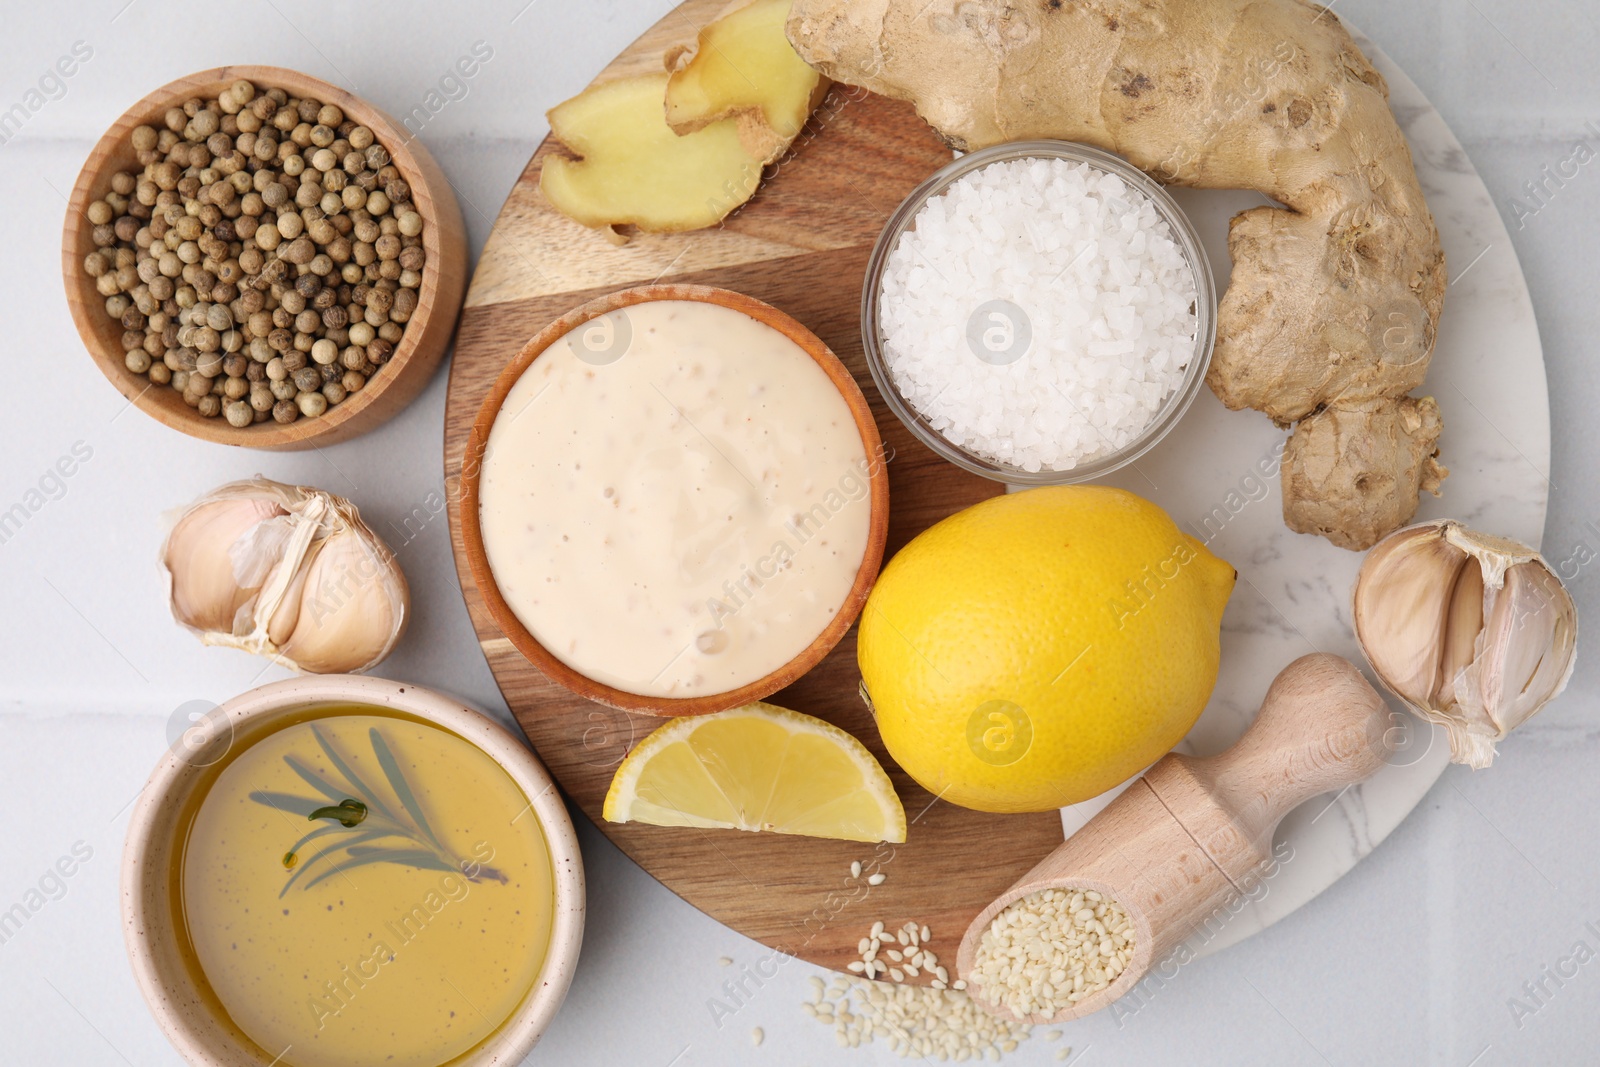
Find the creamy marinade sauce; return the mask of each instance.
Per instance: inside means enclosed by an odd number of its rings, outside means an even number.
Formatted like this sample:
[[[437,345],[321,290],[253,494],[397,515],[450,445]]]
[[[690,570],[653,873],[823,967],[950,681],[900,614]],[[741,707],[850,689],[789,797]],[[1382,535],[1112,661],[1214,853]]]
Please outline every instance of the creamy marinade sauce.
[[[480,517],[487,558],[503,597],[521,622],[554,656],[589,677],[630,693],[674,698],[723,692],[758,680],[800,654],[841,609],[865,554],[870,520],[869,463],[851,411],[822,368],[790,338],[736,310],[697,301],[656,301],[629,306],[591,321],[553,344],[533,362],[511,390],[491,430],[482,467]]]

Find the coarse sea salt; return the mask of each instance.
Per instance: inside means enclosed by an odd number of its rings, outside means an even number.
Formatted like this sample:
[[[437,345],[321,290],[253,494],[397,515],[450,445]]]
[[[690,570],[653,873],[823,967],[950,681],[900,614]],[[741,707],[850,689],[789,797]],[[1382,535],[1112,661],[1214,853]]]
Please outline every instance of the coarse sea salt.
[[[1197,293],[1194,271],[1150,197],[1115,175],[1082,163],[1046,157],[994,162],[967,174],[927,201],[887,257],[881,283],[879,319],[885,363],[901,395],[949,442],[993,462],[1027,472],[1070,470],[1086,460],[1121,450],[1136,439],[1180,385],[1195,353]]]

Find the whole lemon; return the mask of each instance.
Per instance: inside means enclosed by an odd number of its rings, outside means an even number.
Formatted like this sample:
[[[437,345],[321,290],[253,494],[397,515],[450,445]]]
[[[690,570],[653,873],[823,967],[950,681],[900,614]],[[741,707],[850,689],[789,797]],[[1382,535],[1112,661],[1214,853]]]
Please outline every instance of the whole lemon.
[[[1219,669],[1221,616],[1236,579],[1236,570],[1179,529],[1162,509],[1132,493],[1103,486],[1044,487],[991,499],[945,519],[916,537],[883,570],[861,617],[857,659],[883,741],[892,757],[927,790],[958,805],[993,812],[1043,811],[1088,799],[1129,778],[1172,748],[1188,731],[1208,701]]]

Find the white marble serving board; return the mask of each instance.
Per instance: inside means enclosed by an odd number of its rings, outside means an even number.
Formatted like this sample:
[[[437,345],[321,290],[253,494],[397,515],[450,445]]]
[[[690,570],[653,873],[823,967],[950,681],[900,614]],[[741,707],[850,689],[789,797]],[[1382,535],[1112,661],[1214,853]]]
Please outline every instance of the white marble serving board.
[[[1425,494],[1416,520],[1446,517],[1539,546],[1549,490],[1550,426],[1542,349],[1525,280],[1499,212],[1460,143],[1416,85],[1378,48],[1352,28],[1363,51],[1388,81],[1394,111],[1406,136],[1445,249],[1450,279],[1433,360],[1422,394],[1435,396],[1444,417],[1441,459],[1451,471],[1439,500]],[[1229,412],[1207,389],[1163,444],[1106,481],[1151,499],[1240,573],[1222,623],[1222,666],[1212,699],[1179,750],[1207,756],[1229,747],[1248,728],[1273,676],[1293,659],[1316,650],[1349,657],[1377,684],[1352,633],[1350,591],[1363,556],[1285,528],[1279,479],[1262,475],[1257,462],[1271,461],[1285,434],[1258,412]],[[1308,801],[1282,822],[1273,847],[1281,862],[1236,908],[1190,939],[1189,950],[1200,956],[1238,942],[1304,906],[1380,844],[1421,800],[1448,764],[1445,732],[1406,714],[1391,696],[1404,737],[1389,765],[1363,785]],[[1256,192],[1170,190],[1200,231],[1221,292],[1231,272],[1225,237],[1231,216],[1266,199]],[[1068,837],[1126,786],[1062,811]]]

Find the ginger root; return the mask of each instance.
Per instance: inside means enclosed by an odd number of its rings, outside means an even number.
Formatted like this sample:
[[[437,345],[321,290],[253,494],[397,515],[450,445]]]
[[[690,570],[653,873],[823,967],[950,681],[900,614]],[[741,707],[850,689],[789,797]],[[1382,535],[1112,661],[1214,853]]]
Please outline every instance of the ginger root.
[[[1298,532],[1320,534],[1341,547],[1362,551],[1410,520],[1416,509],[1419,490],[1439,495],[1439,485],[1449,472],[1436,461],[1442,421],[1433,397],[1335,402],[1300,422],[1289,441],[1281,463],[1285,519]]]
[[[628,224],[649,232],[676,232],[713,226],[752,197],[759,186],[764,166],[782,154],[799,133],[830,83],[797,57],[784,34],[788,0],[739,0],[698,33],[696,45],[671,48],[664,57],[666,70],[597,84],[548,112],[552,135],[581,158],[548,157],[540,174],[541,191],[555,208],[580,223],[615,234],[611,227]]]
[[[794,0],[787,31],[799,55],[829,77],[915,103],[919,113],[956,148],[971,149],[1022,138],[1054,138],[1085,142],[1120,154],[1159,180],[1192,187],[1254,189],[1285,205],[1243,211],[1230,225],[1231,281],[1219,309],[1216,349],[1207,382],[1226,406],[1258,408],[1283,425],[1337,409],[1313,429],[1318,441],[1391,440],[1399,407],[1392,401],[1421,385],[1432,353],[1446,282],[1443,253],[1403,136],[1387,104],[1387,87],[1331,11],[1299,0],[1051,0]],[[1296,529],[1312,527],[1347,547],[1365,547],[1409,518],[1417,505],[1412,446],[1334,450],[1367,468],[1298,482],[1291,502],[1289,465],[1285,465],[1285,519]],[[1392,485],[1395,496],[1360,492],[1317,498],[1361,478]],[[1322,448],[1300,446],[1308,459]]]
[[[671,74],[665,98],[667,124],[680,134],[694,133],[711,123],[731,117],[738,120],[740,136],[747,150],[765,164],[779,157],[800,132],[831,83],[798,57],[784,35],[791,0],[739,0],[698,33],[696,44],[672,49],[664,59]]]
[[[674,232],[711,226],[751,197],[759,184],[762,162],[743,147],[735,120],[712,123],[692,134],[679,136],[666,123],[662,106],[669,75],[663,72],[616,80],[591,87],[548,112],[552,135],[583,158],[548,157],[539,179],[543,194],[558,210],[586,226],[601,228],[625,223],[653,232]]]

